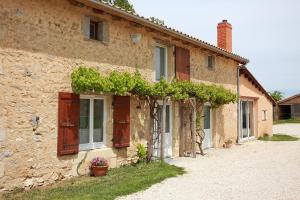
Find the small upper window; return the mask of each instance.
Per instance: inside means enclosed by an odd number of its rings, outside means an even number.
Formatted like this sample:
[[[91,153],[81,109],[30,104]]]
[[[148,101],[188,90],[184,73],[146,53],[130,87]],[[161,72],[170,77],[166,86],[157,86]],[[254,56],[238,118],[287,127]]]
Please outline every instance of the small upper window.
[[[158,81],[162,78],[164,77],[165,78],[167,74],[167,67],[166,69],[167,61],[167,49],[164,47],[160,46],[156,46],[155,51],[155,80]]]
[[[215,67],[215,56],[211,55],[210,54],[207,58],[207,67],[211,69]]]
[[[100,41],[108,41],[108,28],[107,23],[100,20],[96,18],[92,17],[85,16],[84,18],[83,25],[83,31],[86,38],[89,39]]]
[[[262,113],[262,121],[267,121],[267,110],[263,110]]]

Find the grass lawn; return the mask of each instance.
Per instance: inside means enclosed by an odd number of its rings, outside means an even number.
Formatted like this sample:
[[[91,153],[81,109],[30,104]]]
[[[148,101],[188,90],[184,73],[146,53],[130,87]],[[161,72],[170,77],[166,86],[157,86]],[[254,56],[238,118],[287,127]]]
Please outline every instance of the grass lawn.
[[[278,120],[273,122],[274,125],[278,124],[291,123],[300,123],[300,119],[288,119],[284,120]]]
[[[55,185],[38,189],[33,189],[29,191],[19,191],[17,190],[3,195],[4,199],[23,199],[21,200],[30,199],[51,199],[60,200],[64,199],[89,200],[91,199],[112,200],[118,197],[134,193],[148,188],[152,185],[160,182],[167,178],[181,175],[185,173],[184,169],[164,163],[158,162],[154,162],[149,164],[142,164],[135,166],[129,166],[110,170],[107,176],[100,178],[84,176],[65,181],[61,181]]]
[[[295,141],[299,140],[299,138],[287,135],[281,134],[275,134],[272,136],[267,136],[259,137],[258,140],[267,141]]]

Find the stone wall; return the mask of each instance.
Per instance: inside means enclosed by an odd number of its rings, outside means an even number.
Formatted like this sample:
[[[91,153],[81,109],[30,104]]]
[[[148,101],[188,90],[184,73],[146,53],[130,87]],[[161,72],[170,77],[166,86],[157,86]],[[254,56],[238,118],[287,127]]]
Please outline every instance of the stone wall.
[[[144,142],[149,132],[149,108],[143,105],[141,109],[136,108],[144,102],[131,98],[131,148],[118,150],[112,148],[112,116],[112,96],[107,96],[107,148],[95,150],[88,152],[81,152],[77,155],[57,157],[57,126],[58,92],[72,92],[70,84],[70,74],[75,67],[82,64],[94,67],[105,74],[115,70],[133,72],[137,69],[151,82],[154,77],[154,47],[158,43],[168,46],[168,76],[170,80],[174,75],[174,57],[173,53],[175,45],[187,48],[191,51],[191,72],[193,81],[220,84],[236,92],[236,62],[222,57],[216,57],[216,66],[212,71],[205,67],[206,57],[208,53],[196,48],[171,39],[167,36],[157,33],[149,32],[143,27],[138,27],[131,23],[108,15],[95,14],[91,9],[73,6],[66,0],[56,0],[42,1],[36,0],[26,1],[10,0],[12,1],[0,0],[0,189],[4,190],[16,187],[30,187],[38,185],[46,185],[62,179],[77,175],[77,170],[81,174],[87,173],[90,159],[99,154],[109,159],[113,168],[125,163],[135,155],[135,142]],[[215,110],[213,121],[215,147],[221,146],[225,139],[237,137],[236,127],[237,117],[235,103]],[[108,22],[109,26],[109,42],[105,43],[85,39],[82,32],[82,22],[84,15],[94,15]],[[179,124],[180,120],[179,105],[174,102],[173,109],[173,156],[179,156]],[[137,45],[131,41],[130,33],[142,33],[142,39]],[[30,120],[37,116],[41,119],[38,129],[34,131]],[[76,170],[78,166],[85,157],[85,162]]]

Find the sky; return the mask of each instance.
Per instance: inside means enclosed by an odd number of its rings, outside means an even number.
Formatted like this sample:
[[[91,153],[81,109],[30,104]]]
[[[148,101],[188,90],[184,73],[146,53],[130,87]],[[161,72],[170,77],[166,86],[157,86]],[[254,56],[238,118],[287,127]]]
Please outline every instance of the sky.
[[[268,91],[278,90],[283,92],[286,97],[300,92],[300,0],[253,0],[249,1],[233,0],[168,0],[129,0],[134,6],[136,12],[146,17],[155,17],[164,20],[165,24],[193,36],[210,43],[216,45],[217,41],[217,23],[226,18],[233,26],[233,52],[251,60],[247,66],[257,79],[264,87]]]

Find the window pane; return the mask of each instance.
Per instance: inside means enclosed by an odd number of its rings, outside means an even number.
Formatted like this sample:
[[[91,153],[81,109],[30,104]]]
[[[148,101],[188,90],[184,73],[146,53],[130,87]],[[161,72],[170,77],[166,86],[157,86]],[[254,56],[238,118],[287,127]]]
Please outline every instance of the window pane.
[[[97,22],[91,21],[90,22],[90,39],[97,39],[96,36],[97,38],[97,33],[96,35],[97,31]]]
[[[212,56],[208,56],[208,67],[211,68],[212,68]]]
[[[165,53],[166,53],[164,48],[160,48],[160,77],[165,77],[165,66],[166,68],[165,63]]]
[[[104,108],[103,110],[104,105],[103,100],[97,99],[95,99],[94,102],[94,125],[93,138],[93,142],[103,142],[103,130],[104,112]]]
[[[166,105],[166,115],[165,128],[165,132],[168,133],[170,132],[170,105]],[[160,122],[160,125],[163,125],[161,124],[162,122],[162,115],[163,105],[159,105],[158,108],[158,118]]]
[[[246,102],[242,102],[242,128],[245,129],[247,128],[247,111],[246,106],[247,106]]]
[[[210,117],[211,119],[210,114],[210,107],[209,106],[205,106],[204,109],[204,129],[210,129]]]
[[[81,99],[80,102],[80,137],[80,144],[84,144],[89,143],[89,128],[90,104],[90,100],[88,99]]]
[[[166,119],[165,132],[168,133],[170,132],[170,106],[168,105],[166,105]]]
[[[161,47],[156,47],[155,54],[155,72],[156,80],[159,81],[161,77],[165,77],[166,75],[165,69],[166,65],[165,67],[166,57],[166,49]]]
[[[253,125],[253,102],[248,102],[249,106],[249,112],[248,110],[249,114],[249,132],[250,130],[249,134],[249,137],[254,136]]]
[[[157,116],[160,123],[161,126],[162,118],[162,114],[163,106],[162,105],[158,105],[157,110]]]

